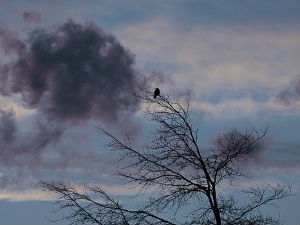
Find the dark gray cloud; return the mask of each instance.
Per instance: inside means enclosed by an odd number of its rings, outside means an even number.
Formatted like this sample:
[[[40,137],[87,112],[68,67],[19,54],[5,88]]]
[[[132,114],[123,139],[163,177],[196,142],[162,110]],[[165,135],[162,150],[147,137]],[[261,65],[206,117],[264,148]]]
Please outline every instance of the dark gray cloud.
[[[0,109],[0,142],[2,147],[3,147],[3,143],[7,144],[11,143],[15,140],[16,130],[16,122],[14,116],[14,112],[12,111],[4,111]]]
[[[11,53],[18,54],[18,55],[23,53],[25,50],[25,46],[26,48],[25,42],[19,39],[18,40],[17,33],[10,29],[4,25],[0,25],[0,50],[4,50],[2,51],[7,54]],[[2,64],[0,68],[1,75],[0,80],[1,78],[0,82],[3,78],[3,73],[4,75],[7,71],[6,70],[13,64]],[[1,86],[1,82],[0,84]]]
[[[28,40],[23,42],[15,37],[12,44],[12,37],[7,41],[7,34],[2,44],[6,49],[17,54],[17,59],[14,63],[10,63],[2,66],[1,91],[3,95],[21,94],[24,102],[30,107],[40,110],[53,120],[60,121],[77,121],[91,119],[103,119],[107,121],[116,121],[123,112],[133,112],[138,108],[139,102],[132,95],[137,91],[137,87],[146,87],[146,78],[133,69],[134,56],[118,42],[114,36],[105,33],[94,24],[88,23],[83,25],[74,23],[71,20],[53,29],[49,30],[39,29],[32,32]]]
[[[31,24],[32,23],[36,24],[37,22],[37,24],[42,22],[42,18],[40,14],[38,12],[34,11],[26,11],[22,13],[22,19],[23,19],[25,23]]]
[[[290,85],[281,91],[280,91],[276,97],[276,100],[288,106],[300,100],[300,76],[297,76],[291,81]]]
[[[14,166],[24,168],[34,168],[38,166],[41,154],[46,147],[53,145],[58,141],[61,136],[63,132],[62,126],[58,126],[55,124],[51,124],[48,122],[40,120],[35,120],[33,124],[31,124],[32,130],[27,129],[27,133],[21,132],[16,120],[14,111],[7,111],[0,110],[0,158],[1,165],[8,166]]]
[[[0,151],[1,160],[5,166],[31,167],[37,167],[42,161],[43,154],[48,147],[53,146],[60,140],[65,129],[89,120],[97,120],[111,127],[121,124],[126,127],[126,132],[137,133],[138,124],[132,120],[132,115],[138,110],[140,101],[133,95],[142,89],[146,89],[153,85],[158,83],[162,84],[168,80],[162,73],[140,73],[134,67],[135,60],[134,55],[121,45],[119,41],[111,34],[107,34],[98,26],[92,23],[79,24],[70,20],[62,24],[48,29],[36,29],[30,32],[26,38],[6,27],[0,25],[0,42],[4,55],[9,62],[0,64],[0,95],[5,96],[13,96],[18,93],[24,106],[36,110],[38,115],[34,117],[31,127],[25,134],[18,129],[13,111],[9,112],[1,111],[0,138],[0,143],[2,147]],[[38,16],[28,12],[23,18],[31,19]]]

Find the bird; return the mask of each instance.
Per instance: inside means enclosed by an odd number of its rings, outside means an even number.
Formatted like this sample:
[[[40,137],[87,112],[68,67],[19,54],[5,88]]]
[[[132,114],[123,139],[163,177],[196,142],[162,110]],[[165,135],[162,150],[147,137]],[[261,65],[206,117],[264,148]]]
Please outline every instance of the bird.
[[[154,98],[155,98],[160,95],[160,89],[158,88],[156,88],[154,92]]]

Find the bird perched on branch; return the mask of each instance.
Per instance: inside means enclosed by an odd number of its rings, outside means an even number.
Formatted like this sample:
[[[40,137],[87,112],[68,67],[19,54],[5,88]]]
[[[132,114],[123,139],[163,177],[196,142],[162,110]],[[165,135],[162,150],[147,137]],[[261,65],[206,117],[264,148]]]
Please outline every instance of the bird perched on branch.
[[[160,95],[160,91],[159,88],[156,88],[154,92],[154,98],[155,98]]]

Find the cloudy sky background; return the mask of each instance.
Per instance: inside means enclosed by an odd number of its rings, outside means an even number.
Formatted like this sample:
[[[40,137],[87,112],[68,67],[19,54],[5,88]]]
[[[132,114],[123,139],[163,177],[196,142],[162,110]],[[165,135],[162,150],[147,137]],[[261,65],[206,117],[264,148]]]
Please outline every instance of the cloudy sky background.
[[[299,1],[217,1],[213,0],[205,1],[100,1],[34,1],[0,0],[0,34],[2,38],[0,56],[2,69],[15,59],[15,57],[33,53],[27,52],[7,54],[7,37],[25,40],[35,28],[41,28],[53,33],[70,19],[88,29],[102,28],[106,35],[116,37],[115,43],[119,43],[127,49],[123,56],[127,59],[133,56],[135,61],[130,64],[134,70],[133,75],[147,79],[147,88],[159,84],[163,93],[171,94],[177,98],[190,97],[194,123],[199,129],[202,149],[208,148],[220,134],[233,128],[244,129],[251,127],[262,129],[269,127],[265,150],[244,167],[252,178],[247,181],[243,181],[245,186],[252,184],[283,182],[292,183],[295,196],[278,202],[281,219],[286,225],[299,224],[299,162],[299,154],[300,65],[300,5]],[[95,128],[99,123],[103,123],[119,135],[124,131],[133,135],[137,142],[141,142],[143,137],[153,126],[145,122],[140,110],[136,109],[136,103],[124,101],[124,105],[129,104],[131,110],[124,112],[116,106],[108,109],[118,113],[112,118],[100,108],[86,113],[74,115],[60,123],[51,120],[54,112],[45,110],[45,104],[32,105],[22,99],[21,92],[4,96],[3,90],[9,86],[5,82],[5,88],[1,85],[1,117],[0,130],[1,134],[8,132],[2,128],[13,127],[18,131],[18,139],[14,139],[14,147],[1,139],[0,160],[0,217],[2,222],[9,225],[42,224],[52,224],[44,218],[48,216],[53,196],[39,190],[37,183],[39,179],[62,179],[69,180],[77,184],[88,183],[100,184],[110,190],[113,195],[132,195],[132,190],[126,190],[113,176],[117,162],[115,156],[103,147],[104,141]],[[106,103],[105,99],[97,101],[102,94],[97,92],[91,104],[100,105]],[[54,140],[45,138],[56,134],[58,138]],[[129,88],[132,84],[121,84]]]

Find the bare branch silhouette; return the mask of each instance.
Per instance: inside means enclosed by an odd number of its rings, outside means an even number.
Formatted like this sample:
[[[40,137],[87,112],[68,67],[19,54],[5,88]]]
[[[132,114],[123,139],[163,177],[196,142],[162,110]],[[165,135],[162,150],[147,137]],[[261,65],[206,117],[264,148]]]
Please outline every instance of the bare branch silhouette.
[[[83,224],[87,223],[102,224],[125,224],[129,225],[144,224],[172,224],[192,225],[196,224],[235,225],[256,225],[279,224],[279,219],[263,215],[260,209],[263,206],[273,205],[273,201],[289,196],[291,192],[291,185],[285,184],[258,186],[243,190],[231,189],[248,197],[248,201],[244,203],[238,203],[235,193],[223,193],[222,190],[224,182],[231,184],[240,177],[245,175],[239,165],[261,149],[262,141],[268,130],[259,131],[253,128],[242,132],[235,129],[219,138],[215,147],[211,147],[208,152],[200,149],[198,138],[199,132],[194,128],[191,120],[188,100],[183,104],[171,101],[171,97],[160,95],[154,98],[151,92],[137,96],[146,106],[145,115],[148,120],[154,122],[158,125],[154,132],[148,145],[140,147],[132,146],[129,137],[122,140],[100,126],[98,130],[110,139],[108,146],[111,150],[121,153],[122,157],[130,163],[126,169],[121,170],[119,175],[143,189],[155,188],[158,194],[151,196],[141,209],[127,209],[107,194],[99,187],[84,186],[81,193],[71,185],[61,182],[42,182],[43,189],[59,194],[59,210],[68,208],[73,211],[62,219],[69,220],[71,224]],[[175,218],[179,211],[184,211],[187,217]],[[173,218],[169,216],[172,212]]]

